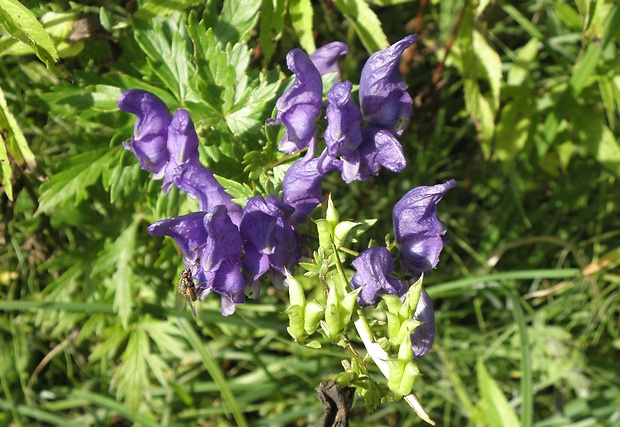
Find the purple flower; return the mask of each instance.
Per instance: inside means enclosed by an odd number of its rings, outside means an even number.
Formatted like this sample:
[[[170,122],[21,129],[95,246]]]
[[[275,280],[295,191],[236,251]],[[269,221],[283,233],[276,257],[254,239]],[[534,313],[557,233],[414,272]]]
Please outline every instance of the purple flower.
[[[295,209],[272,195],[268,195],[265,200],[260,196],[255,196],[249,199],[243,211],[243,216],[240,226],[240,232],[244,242],[245,255],[244,264],[244,271],[252,275],[252,282],[256,280],[267,271],[270,267],[283,274],[285,268],[290,270],[299,259],[301,255],[297,233],[291,223],[290,218]]]
[[[362,70],[359,87],[359,93],[361,110],[366,121],[371,125],[388,130],[396,135],[401,134],[410,117],[412,108],[412,99],[406,91],[407,87],[403,80],[399,70],[399,61],[404,50],[413,44],[417,39],[417,35],[410,35],[382,51],[374,53],[368,60]]]
[[[402,297],[406,291],[408,287],[405,282],[392,278],[391,275],[394,269],[394,262],[388,250],[384,247],[371,247],[360,253],[358,257],[353,260],[352,263],[356,271],[350,283],[352,289],[363,288],[358,296],[358,303],[362,306],[376,306],[380,298],[380,294],[389,294]]]
[[[432,348],[435,332],[435,320],[434,311],[430,297],[423,287],[420,293],[420,298],[413,317],[413,319],[422,323],[412,332],[411,337],[412,346],[415,358],[419,358],[423,356]]]
[[[275,103],[278,113],[276,119],[268,119],[266,123],[270,125],[283,124],[286,129],[286,133],[279,144],[279,150],[289,154],[307,147],[315,139],[316,121],[322,107],[322,83],[320,73],[306,54],[299,49],[292,49],[287,56],[287,67],[297,76],[294,82]]]
[[[244,301],[243,289],[245,281],[241,271],[242,240],[238,229],[232,222],[224,205],[217,205],[209,212],[196,212],[170,219],[161,220],[148,227],[149,234],[172,237],[179,245],[184,256],[185,263],[190,267],[195,282],[198,299],[203,300],[212,290],[222,295],[222,315],[232,314],[235,309],[235,305]]]
[[[327,146],[327,153],[334,158],[341,156],[345,158],[352,156],[362,141],[362,135],[360,127],[362,119],[361,111],[352,98],[351,94],[352,84],[348,81],[344,81],[336,84],[328,91],[328,103],[326,114],[328,123],[324,135],[325,142]]]
[[[339,57],[345,55],[349,52],[349,48],[345,43],[339,42],[331,42],[315,50],[309,57],[318,70],[321,75],[327,75],[325,74],[335,73],[334,82],[340,81],[340,70],[338,64]]]
[[[393,219],[396,243],[399,250],[401,263],[404,269],[418,276],[435,268],[439,260],[439,255],[443,247],[446,230],[445,225],[437,217],[437,206],[446,191],[456,186],[456,180],[451,180],[445,183],[432,186],[426,186],[414,188],[404,195],[394,207],[393,212]]]
[[[118,105],[121,110],[136,115],[136,121],[132,138],[130,143],[123,143],[125,149],[132,151],[138,159],[142,168],[155,174],[154,179],[162,178],[162,172],[169,159],[169,154],[166,147],[168,126],[171,120],[171,116],[165,103],[156,96],[144,90],[133,89],[124,92],[119,99]]]
[[[401,145],[391,132],[385,130],[370,126],[362,129],[362,142],[356,153],[343,160],[342,165],[342,177],[345,182],[349,183],[355,180],[365,180],[377,174],[382,166],[394,172],[400,172],[405,168],[406,162]]]

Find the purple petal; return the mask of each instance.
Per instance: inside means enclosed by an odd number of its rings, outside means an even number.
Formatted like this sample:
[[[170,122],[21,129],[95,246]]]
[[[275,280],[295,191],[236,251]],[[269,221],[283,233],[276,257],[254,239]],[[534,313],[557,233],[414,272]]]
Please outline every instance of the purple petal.
[[[328,103],[326,114],[328,123],[324,135],[328,153],[332,157],[342,156],[345,157],[351,156],[358,147],[362,141],[362,133],[360,127],[362,119],[361,111],[351,96],[352,84],[348,81],[335,84],[328,93]]]
[[[318,171],[319,158],[307,155],[295,162],[287,171],[283,179],[282,187],[283,193],[283,201],[295,209],[293,218],[297,223],[304,224],[307,218],[322,201],[321,195],[323,178],[326,171]]]
[[[423,287],[421,291],[419,300],[413,317],[413,319],[422,323],[412,332],[411,337],[412,346],[415,359],[424,356],[432,347],[434,341],[435,329],[435,320],[434,311],[431,298]]]
[[[165,169],[164,183],[162,185],[163,190],[167,193],[173,182],[174,171],[181,165],[192,162],[199,165],[198,138],[194,126],[189,114],[186,110],[177,110],[173,115],[172,120],[168,128],[167,147],[170,157]],[[202,210],[210,210],[206,206]]]
[[[199,162],[191,159],[172,171],[171,178],[174,184],[180,189],[188,194],[192,197],[198,199],[200,209],[204,211],[209,211],[218,205],[225,205],[228,211],[228,214],[235,225],[240,224],[242,208],[233,202],[231,197],[217,181],[212,173]]]
[[[361,306],[366,306],[370,305],[374,306],[378,303],[381,294],[389,294],[401,297],[406,291],[407,286],[404,282],[391,277],[394,267],[394,262],[388,250],[384,247],[372,247],[365,250],[356,258],[351,262],[356,270],[351,282],[351,289],[363,288],[358,297],[358,301]]]
[[[200,252],[201,258],[201,266],[206,271],[212,271],[218,268],[221,261],[226,258],[236,258],[240,260],[242,253],[242,240],[238,227],[234,225],[229,216],[226,207],[222,205],[217,205],[204,218],[204,227],[207,233],[207,238]]]
[[[402,78],[399,68],[399,63],[402,53],[417,40],[417,35],[409,35],[385,50],[374,53],[368,60],[364,66],[360,78],[359,93],[361,109],[365,119],[369,124],[386,129],[397,135],[401,134],[411,115],[412,105],[412,99],[406,91],[407,87]]]
[[[123,144],[125,148],[133,152],[137,157],[142,168],[155,174],[155,178],[161,178],[161,173],[169,158],[169,153],[167,149],[167,129],[171,120],[171,116],[165,103],[155,95],[144,90],[132,89],[124,92],[119,99],[118,105],[121,110],[136,115],[136,120],[131,142]]]
[[[400,172],[405,168],[406,162],[401,145],[395,137],[388,131],[374,127],[367,127],[362,129],[363,140],[358,150],[358,155],[343,159],[342,172],[342,177],[345,182],[349,183],[355,180],[365,180],[378,174],[381,168],[384,167],[393,172]]]
[[[437,218],[437,205],[447,190],[453,188],[456,184],[456,180],[451,180],[445,183],[432,186],[418,187],[411,190],[402,197],[395,205],[393,211],[393,219],[396,243],[399,250],[401,263],[404,269],[418,275],[425,273],[436,267],[444,242],[443,236],[446,232],[445,224]]]
[[[315,50],[309,57],[318,70],[321,75],[327,75],[325,74],[335,73],[335,77],[333,81],[336,82],[340,81],[340,70],[338,64],[339,57],[345,55],[349,52],[349,48],[345,43],[339,42],[331,42]]]
[[[322,83],[320,73],[306,54],[299,49],[292,49],[287,56],[287,66],[296,76],[294,83],[282,95],[276,102],[276,106],[278,113],[276,119],[271,119],[265,122],[269,125],[284,124],[287,132],[279,144],[280,151],[291,153],[304,148],[314,140],[316,127],[316,120],[319,115],[322,104]]]
[[[253,280],[257,280],[259,276],[266,272],[265,266],[266,256],[271,268],[282,271],[286,268],[291,269],[301,256],[297,234],[289,220],[295,209],[272,195],[268,195],[266,200],[259,196],[255,196],[249,199],[244,209],[240,228],[246,254],[246,258],[244,262],[245,270],[253,275]]]
[[[148,233],[153,236],[167,236],[172,238],[176,241],[184,255],[185,263],[192,266],[199,258],[199,250],[205,245],[207,238],[207,232],[204,226],[204,219],[207,214],[206,212],[195,212],[185,215],[179,216],[174,218],[161,220],[154,223],[147,228]]]

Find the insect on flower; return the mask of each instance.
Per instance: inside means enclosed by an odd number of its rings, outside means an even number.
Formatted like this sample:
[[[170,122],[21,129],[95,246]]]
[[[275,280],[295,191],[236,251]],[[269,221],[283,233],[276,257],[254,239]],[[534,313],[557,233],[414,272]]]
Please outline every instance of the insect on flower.
[[[176,294],[175,306],[177,310],[183,310],[186,302],[188,304],[194,317],[197,317],[197,310],[194,304],[197,298],[195,290],[195,285],[189,268],[187,268],[180,273]]]

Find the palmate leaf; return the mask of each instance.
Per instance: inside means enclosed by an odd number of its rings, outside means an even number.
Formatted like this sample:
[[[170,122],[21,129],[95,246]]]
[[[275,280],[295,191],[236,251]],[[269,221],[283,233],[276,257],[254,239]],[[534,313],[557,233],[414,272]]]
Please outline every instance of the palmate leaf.
[[[218,20],[214,28],[214,34],[220,46],[225,46],[230,43],[234,45],[245,39],[250,30],[258,23],[259,11],[261,4],[261,0],[229,0],[224,3],[224,7],[219,15]]]
[[[182,105],[187,100],[197,100],[195,92],[191,83],[194,73],[190,58],[191,46],[186,38],[187,34],[185,28],[184,21],[180,13],[175,13],[167,17],[157,17],[147,21],[135,20],[133,24],[136,40],[147,56],[147,60],[151,68],[174,95]]]
[[[112,384],[117,392],[117,398],[125,401],[125,402],[134,413],[142,403],[145,397],[145,393],[149,390],[148,359],[150,355],[150,347],[147,333],[138,327],[131,331],[126,348],[121,356],[122,362],[116,371],[112,380]]]
[[[264,0],[261,14],[259,40],[263,55],[263,67],[266,67],[275,51],[276,45],[282,34],[284,23],[286,0]]]
[[[80,154],[66,160],[59,168],[60,171],[51,177],[49,182],[45,183],[41,186],[42,193],[39,199],[39,205],[38,212],[49,213],[55,208],[64,203],[72,201],[76,204],[85,199],[88,195],[87,191],[88,187],[94,184],[98,180],[102,173],[109,165],[110,160],[114,157],[116,150],[107,147],[100,149]]]

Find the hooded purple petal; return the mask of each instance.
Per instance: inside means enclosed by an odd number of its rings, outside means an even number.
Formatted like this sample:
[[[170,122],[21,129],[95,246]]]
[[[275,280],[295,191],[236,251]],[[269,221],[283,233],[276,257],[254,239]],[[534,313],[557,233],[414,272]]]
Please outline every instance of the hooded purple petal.
[[[322,104],[322,83],[320,73],[306,54],[299,49],[292,49],[287,56],[287,66],[296,76],[294,83],[282,95],[276,102],[277,118],[267,120],[267,125],[283,124],[286,129],[286,133],[279,144],[279,150],[289,154],[307,147],[315,139],[316,120],[319,115]]]
[[[378,174],[382,166],[393,172],[400,172],[405,168],[406,162],[401,145],[397,139],[388,131],[374,127],[367,127],[362,129],[362,142],[356,155],[343,160],[342,171],[342,177],[345,182],[349,183],[355,180],[366,180]]]
[[[406,91],[407,87],[402,78],[399,68],[400,58],[403,52],[417,40],[417,35],[410,35],[382,51],[374,53],[368,60],[362,70],[359,87],[359,93],[361,109],[365,119],[369,124],[386,129],[397,135],[401,134],[411,115],[412,105],[412,99]]]
[[[439,255],[443,247],[446,230],[445,225],[437,217],[437,205],[447,190],[453,188],[456,184],[456,180],[451,180],[445,183],[432,186],[427,186],[414,188],[404,195],[394,207],[393,212],[393,219],[396,243],[399,250],[401,263],[404,269],[418,276],[435,268],[439,260]]]
[[[169,154],[167,148],[167,129],[171,120],[171,116],[165,103],[155,95],[143,90],[133,89],[124,92],[119,99],[118,105],[121,110],[136,115],[136,120],[131,142],[123,144],[125,148],[131,151],[136,155],[142,168],[155,174],[156,179],[161,178],[161,173],[169,159]]]
[[[336,82],[340,81],[340,70],[338,64],[339,57],[345,55],[349,52],[349,48],[345,43],[339,42],[331,42],[315,50],[309,57],[318,70],[321,75],[327,75],[325,74],[335,73],[335,77],[333,81]]]
[[[391,275],[394,269],[394,262],[388,250],[384,247],[372,247],[361,252],[359,256],[352,261],[356,271],[351,281],[351,289],[363,288],[358,297],[358,303],[362,306],[376,306],[380,298],[380,294],[390,294],[400,297],[406,292],[407,288],[406,284],[402,281],[392,278]]]
[[[423,287],[421,291],[419,300],[413,318],[417,321],[423,323],[415,329],[411,335],[412,346],[415,359],[424,356],[432,347],[434,341],[435,329],[435,316],[431,298]]]
[[[207,169],[198,161],[189,161],[173,170],[171,174],[171,179],[177,187],[188,194],[192,197],[198,199],[200,209],[204,211],[209,211],[218,205],[225,205],[233,224],[238,225],[241,219],[242,208],[233,202],[231,197],[217,181],[212,173]]]
[[[162,189],[166,194],[169,190],[170,186],[174,184],[175,171],[180,165],[192,163],[199,164],[198,139],[194,126],[189,114],[186,110],[178,110],[173,114],[172,119],[167,131],[167,147],[170,157],[165,167],[165,175]],[[209,206],[203,206],[201,210],[208,211]]]
[[[256,280],[267,271],[266,261],[268,261],[268,266],[282,272],[286,268],[291,269],[301,256],[298,237],[290,221],[294,208],[283,202],[273,195],[268,195],[266,200],[259,196],[255,196],[249,199],[244,209],[240,228],[243,239],[246,256],[244,263],[245,271],[252,274],[252,281]]]
[[[328,153],[332,157],[341,156],[345,158],[352,155],[362,141],[362,133],[360,127],[362,119],[361,111],[351,96],[352,84],[348,81],[344,81],[336,84],[328,91],[328,103],[326,114],[328,123],[324,135]]]
[[[191,265],[195,263],[199,258],[199,250],[205,245],[208,235],[203,223],[207,212],[195,212],[185,215],[179,216],[174,218],[161,220],[154,223],[147,228],[148,233],[153,236],[167,236],[173,238],[179,246],[183,254],[186,264]]]

